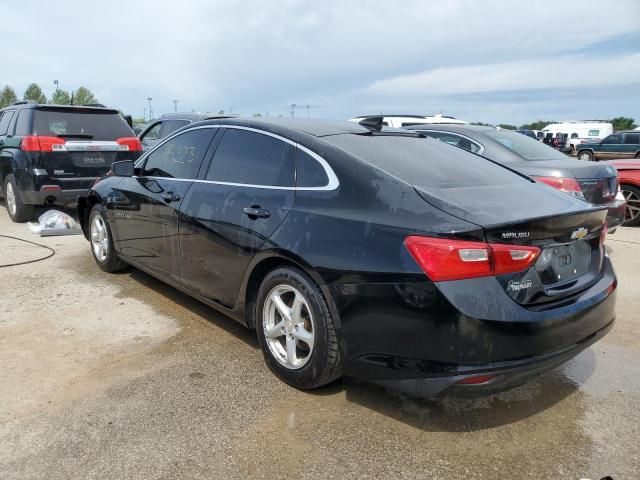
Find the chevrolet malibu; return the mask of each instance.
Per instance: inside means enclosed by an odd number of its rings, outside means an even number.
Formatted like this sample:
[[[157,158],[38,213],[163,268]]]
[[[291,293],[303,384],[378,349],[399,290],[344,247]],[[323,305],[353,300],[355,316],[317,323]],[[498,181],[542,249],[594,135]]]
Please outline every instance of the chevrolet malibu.
[[[415,395],[431,397],[447,393],[486,393],[510,388],[563,363],[607,333],[614,321],[616,277],[604,248],[606,210],[547,187],[475,155],[412,131],[380,131],[355,123],[289,119],[274,121],[227,119],[195,123],[175,132],[136,161],[115,162],[109,175],[97,181],[78,203],[78,214],[98,267],[110,273],[132,265],[234,318],[256,333],[268,367],[284,382],[301,389],[317,388],[347,374]]]

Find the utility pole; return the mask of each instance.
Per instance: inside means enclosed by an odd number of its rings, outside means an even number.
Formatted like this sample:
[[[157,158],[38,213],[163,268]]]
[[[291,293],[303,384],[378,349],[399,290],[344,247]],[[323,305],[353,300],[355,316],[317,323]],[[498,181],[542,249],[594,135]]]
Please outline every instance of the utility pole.
[[[146,122],[146,107],[144,107],[143,110],[143,118]]]
[[[177,106],[179,101],[176,99],[173,100],[174,106],[174,113],[177,113],[178,109],[177,111]]]
[[[56,87],[56,93],[59,89],[59,82],[58,80],[54,80],[53,82]]]
[[[153,101],[152,97],[147,97],[147,98],[149,105],[149,120],[152,120],[153,118],[153,113],[151,103],[152,99]]]
[[[307,116],[309,119],[310,115],[310,105],[308,104],[305,106],[307,110]]]
[[[291,109],[290,114],[291,112],[291,117],[294,118],[295,116],[295,109],[297,105],[294,103],[292,104],[291,105]]]

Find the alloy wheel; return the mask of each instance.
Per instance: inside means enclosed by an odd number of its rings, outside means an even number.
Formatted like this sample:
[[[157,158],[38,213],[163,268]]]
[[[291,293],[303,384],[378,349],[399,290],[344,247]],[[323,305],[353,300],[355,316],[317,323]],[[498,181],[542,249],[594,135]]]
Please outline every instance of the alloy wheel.
[[[100,262],[104,262],[107,258],[109,246],[109,239],[105,222],[100,215],[95,215],[91,224],[91,239],[93,251],[95,256]]]
[[[16,199],[14,190],[11,182],[7,182],[6,187],[6,201],[8,210],[12,217],[16,215]]]
[[[620,189],[626,201],[625,223],[635,220],[640,214],[640,198],[635,192],[628,190]]]
[[[581,155],[580,153],[579,159],[585,161],[590,161],[591,159],[591,155],[588,153],[582,153]]]
[[[301,368],[310,360],[313,351],[315,330],[312,313],[304,296],[296,289],[288,285],[278,285],[271,290],[265,301],[262,320],[265,338],[269,349],[274,358],[285,367],[293,370]]]

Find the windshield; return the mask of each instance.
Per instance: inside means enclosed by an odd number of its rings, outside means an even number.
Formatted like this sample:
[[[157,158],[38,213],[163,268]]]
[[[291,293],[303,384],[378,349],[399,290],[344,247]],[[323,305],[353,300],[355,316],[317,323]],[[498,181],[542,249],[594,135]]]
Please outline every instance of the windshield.
[[[503,146],[516,154],[526,160],[534,161],[545,160],[556,160],[567,159],[567,156],[541,142],[519,133],[502,130],[489,130],[483,133],[489,137],[495,140]]]
[[[65,110],[50,110],[35,110],[32,134],[44,136],[74,136],[94,140],[112,141],[118,138],[134,136],[132,131],[122,116],[116,112],[111,111]]]

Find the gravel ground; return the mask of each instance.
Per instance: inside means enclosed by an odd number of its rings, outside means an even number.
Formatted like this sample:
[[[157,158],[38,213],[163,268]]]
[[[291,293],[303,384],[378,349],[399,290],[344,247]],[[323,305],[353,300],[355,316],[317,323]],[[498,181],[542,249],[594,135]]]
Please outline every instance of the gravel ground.
[[[53,246],[57,255],[37,263],[0,269],[0,479],[74,479],[335,478],[594,479],[610,474],[615,480],[640,478],[640,287],[640,229],[621,229],[607,240],[619,277],[618,319],[610,335],[562,367],[522,387],[497,395],[475,400],[450,398],[435,402],[404,397],[349,379],[312,393],[299,392],[280,382],[266,369],[253,332],[141,272],[132,269],[112,276],[97,269],[83,236],[38,238],[9,220],[5,209],[0,207],[0,235],[13,235]],[[46,250],[0,237],[0,265],[47,255]]]

